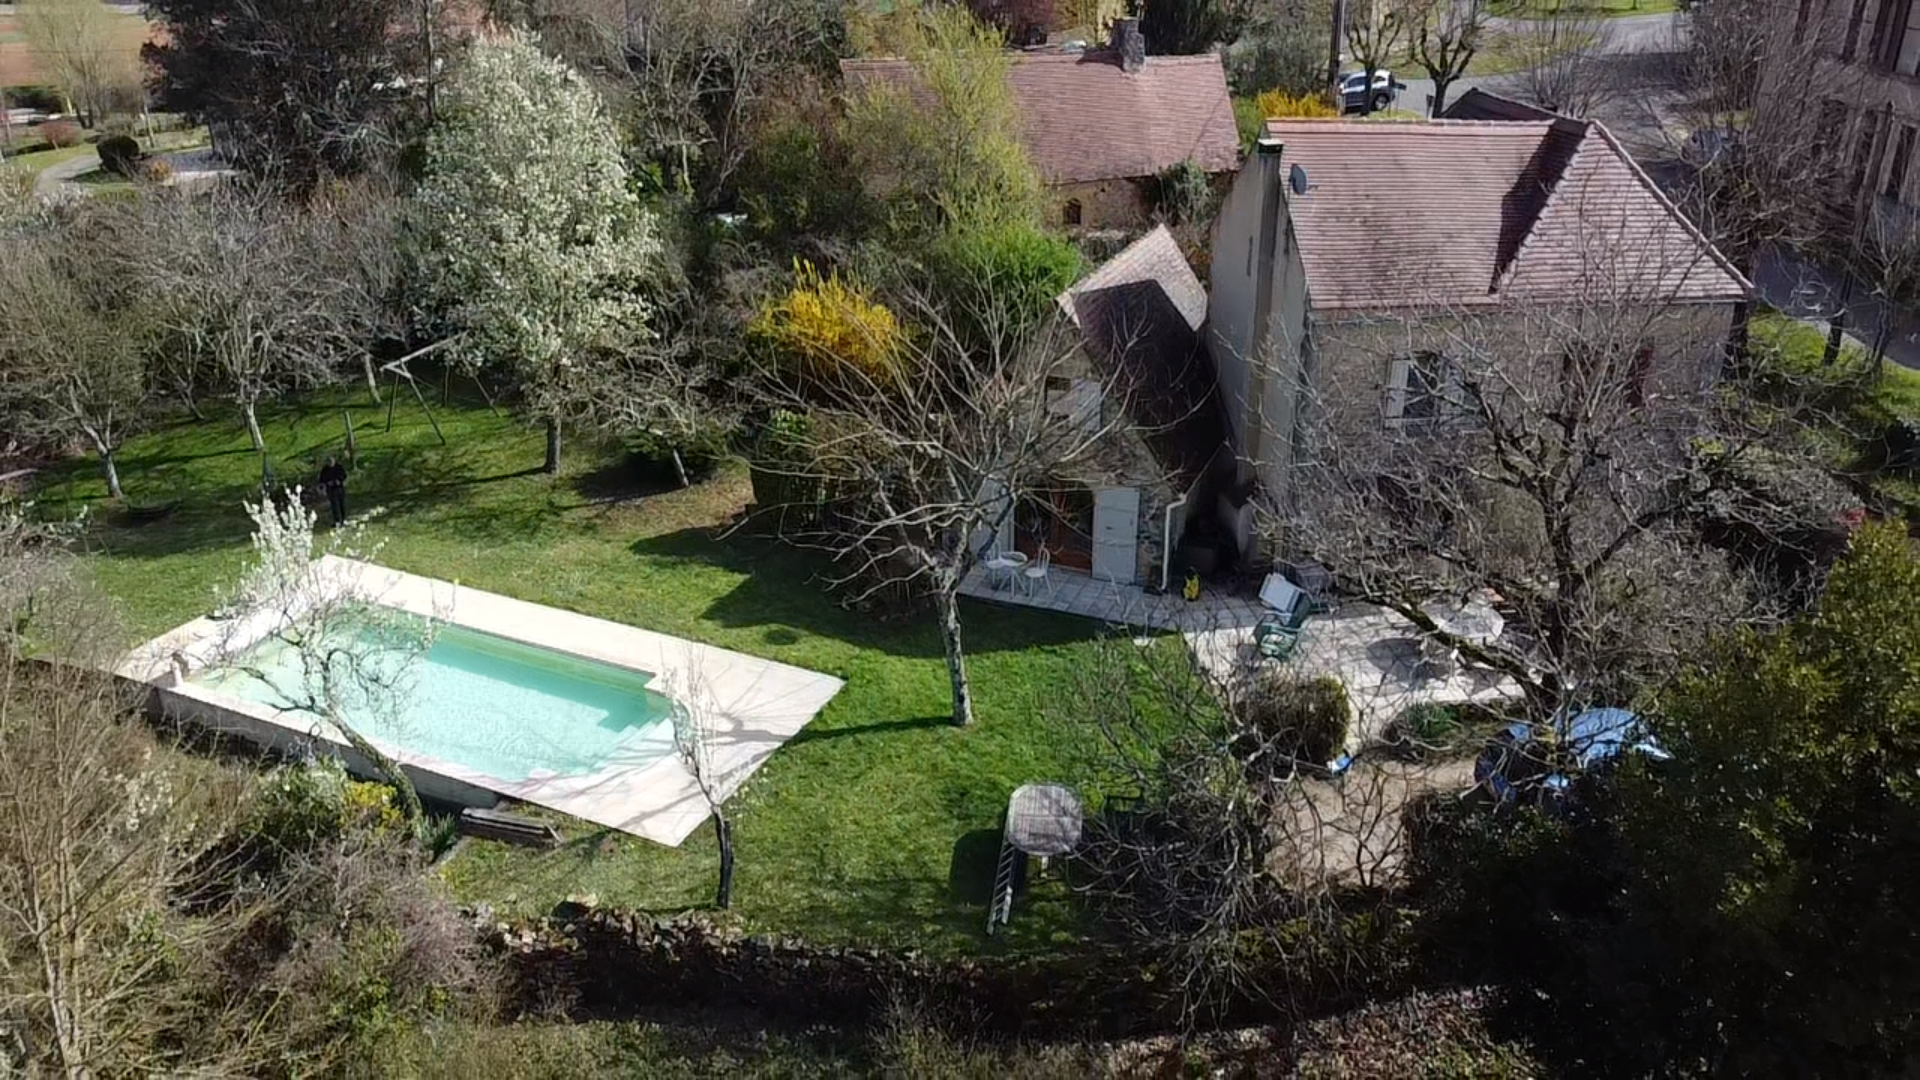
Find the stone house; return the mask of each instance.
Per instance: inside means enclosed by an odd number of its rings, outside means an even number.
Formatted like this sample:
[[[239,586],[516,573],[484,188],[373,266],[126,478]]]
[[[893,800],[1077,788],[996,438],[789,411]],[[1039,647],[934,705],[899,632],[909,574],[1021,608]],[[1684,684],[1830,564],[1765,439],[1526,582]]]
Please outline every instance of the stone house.
[[[1517,386],[1564,377],[1565,344],[1603,320],[1633,328],[1634,339],[1618,346],[1632,355],[1631,406],[1653,408],[1664,394],[1697,394],[1716,378],[1730,344],[1742,334],[1751,286],[1657,188],[1601,124],[1555,117],[1532,121],[1384,123],[1348,121],[1273,121],[1228,194],[1214,228],[1208,340],[1244,483],[1257,483],[1267,504],[1285,513],[1292,505],[1292,467],[1308,437],[1361,454],[1385,432],[1419,425],[1446,406],[1461,350],[1469,349]],[[1243,507],[1233,529],[1245,551],[1253,534],[1251,507]]]
[[[1022,143],[1047,188],[1053,224],[1070,230],[1142,230],[1153,222],[1155,179],[1172,167],[1191,160],[1211,178],[1225,178],[1239,165],[1239,140],[1220,56],[1149,56],[1136,19],[1114,20],[1108,46],[1097,50],[1051,47],[1013,53],[1008,78],[1022,117]],[[897,58],[841,60],[842,77],[850,90],[873,84],[913,85],[911,62]]]
[[[1081,347],[1075,358],[1048,387],[1046,408],[1102,434],[1095,452],[1052,477],[1046,491],[1023,498],[1002,521],[998,536],[975,538],[979,546],[1019,551],[1035,559],[1044,546],[1056,573],[1083,573],[1103,583],[1161,589],[1177,587],[1181,544],[1197,526],[1204,531],[1219,488],[1231,477],[1233,459],[1203,339],[1207,295],[1170,232],[1160,226],[1085,277],[1057,299],[1060,309],[1079,331]]]

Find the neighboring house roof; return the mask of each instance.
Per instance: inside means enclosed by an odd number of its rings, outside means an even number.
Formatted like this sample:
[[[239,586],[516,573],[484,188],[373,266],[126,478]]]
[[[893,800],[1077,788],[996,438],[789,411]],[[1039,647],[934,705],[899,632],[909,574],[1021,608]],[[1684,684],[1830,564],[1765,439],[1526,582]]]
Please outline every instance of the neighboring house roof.
[[[1220,56],[1150,56],[1137,72],[1123,71],[1112,52],[1101,50],[1076,53],[1014,53],[1010,58],[1009,81],[1023,118],[1022,142],[1044,181],[1053,184],[1147,177],[1190,159],[1210,174],[1231,171],[1239,164],[1239,140]],[[911,86],[917,81],[908,59],[841,60],[842,74],[850,90],[876,85]]]
[[[1519,101],[1493,94],[1476,87],[1468,90],[1443,110],[1443,119],[1495,121],[1550,121],[1556,118],[1556,114]]]
[[[1088,352],[1107,368],[1115,394],[1123,395],[1128,417],[1159,464],[1183,487],[1198,478],[1227,441],[1227,429],[1214,375],[1200,332],[1205,320],[1205,292],[1169,232],[1162,226],[1130,246],[1069,289],[1058,301],[1081,331]]]
[[[1315,310],[1360,310],[1403,307],[1487,306],[1513,298],[1539,302],[1642,298],[1667,302],[1736,302],[1748,298],[1752,287],[1668,200],[1600,123],[1557,118],[1548,121],[1387,123],[1342,121],[1268,121],[1269,136],[1282,142],[1281,165],[1299,165],[1308,176],[1308,193],[1288,200]]]
[[[1062,310],[1078,324],[1079,320],[1072,299],[1079,294],[1141,281],[1156,282],[1161,286],[1190,329],[1197,333],[1204,324],[1207,312],[1207,290],[1192,269],[1177,241],[1165,225],[1161,225],[1134,242],[1074,284],[1057,299]]]

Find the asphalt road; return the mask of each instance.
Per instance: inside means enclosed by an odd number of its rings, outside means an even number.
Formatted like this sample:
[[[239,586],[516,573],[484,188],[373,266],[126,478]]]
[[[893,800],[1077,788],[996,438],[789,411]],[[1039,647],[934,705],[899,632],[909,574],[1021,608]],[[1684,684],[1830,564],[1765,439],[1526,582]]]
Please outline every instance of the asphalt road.
[[[1600,45],[1607,55],[1636,56],[1670,52],[1678,48],[1680,25],[1676,14],[1625,16],[1605,20],[1605,37]],[[1395,76],[1408,87],[1400,96],[1398,107],[1410,111],[1425,114],[1435,86],[1430,79],[1412,77],[1417,71],[1399,71]],[[1509,92],[1516,78],[1511,75],[1478,76],[1470,75],[1449,86],[1448,101],[1454,100],[1470,88],[1479,87],[1493,93]],[[1497,19],[1490,24],[1495,30],[1508,33],[1524,32],[1524,21]]]

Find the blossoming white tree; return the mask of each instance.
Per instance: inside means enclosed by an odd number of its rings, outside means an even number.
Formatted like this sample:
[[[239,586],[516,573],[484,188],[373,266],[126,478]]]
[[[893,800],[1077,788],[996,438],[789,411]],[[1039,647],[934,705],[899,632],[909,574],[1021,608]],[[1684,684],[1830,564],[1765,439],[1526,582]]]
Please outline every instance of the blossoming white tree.
[[[460,334],[459,356],[518,386],[525,409],[547,427],[547,471],[557,471],[561,421],[588,411],[603,395],[634,348],[647,340],[651,309],[647,293],[661,249],[655,223],[634,192],[613,127],[594,91],[575,70],[543,53],[530,36],[520,34],[475,45],[447,84],[426,150],[426,175],[413,196],[413,272],[418,302],[447,332]]]
[[[318,553],[333,559],[316,558],[315,515],[302,505],[297,487],[283,506],[267,501],[245,506],[256,527],[252,542],[255,555],[221,605],[228,629],[216,647],[212,667],[264,689],[272,706],[284,713],[308,714],[332,729],[397,791],[401,810],[415,829],[425,820],[419,797],[403,768],[355,727],[349,714],[378,710],[398,712],[411,688],[409,668],[432,644],[433,622],[378,604],[379,597],[363,582],[363,561],[378,550],[364,544],[364,528],[358,523],[333,531]]]

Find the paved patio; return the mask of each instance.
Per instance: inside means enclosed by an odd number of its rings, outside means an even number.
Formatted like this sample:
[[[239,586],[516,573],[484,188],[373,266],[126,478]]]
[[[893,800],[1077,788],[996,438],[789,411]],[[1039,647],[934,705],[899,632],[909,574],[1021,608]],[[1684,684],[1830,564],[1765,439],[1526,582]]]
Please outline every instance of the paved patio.
[[[997,576],[978,566],[961,585],[961,594],[978,600],[1084,616],[1115,626],[1187,633],[1239,628],[1249,634],[1260,618],[1263,610],[1257,599],[1209,587],[1192,603],[1177,594],[1154,594],[1137,585],[1121,585],[1100,581],[1087,574],[1054,566],[1050,569],[1045,583],[1032,583],[1020,576]]]
[[[1079,615],[1119,627],[1179,632],[1186,638],[1199,664],[1223,686],[1244,686],[1265,669],[1283,666],[1305,679],[1327,674],[1340,678],[1356,714],[1347,739],[1350,752],[1378,740],[1392,721],[1416,704],[1492,703],[1516,698],[1521,691],[1511,677],[1466,665],[1442,675],[1422,662],[1419,633],[1411,623],[1385,608],[1350,602],[1310,620],[1293,655],[1282,662],[1263,657],[1253,643],[1253,630],[1265,611],[1258,599],[1208,588],[1197,601],[1096,580],[1086,574],[1054,568],[1049,573],[1050,584],[1030,589],[1022,578],[996,580],[980,567],[962,585],[962,594],[985,601]]]
[[[1254,646],[1250,628],[1217,628],[1187,635],[1198,662],[1224,685],[1242,685],[1269,667],[1296,671],[1302,679],[1326,675],[1338,676],[1347,690],[1355,715],[1347,743],[1350,752],[1379,739],[1391,722],[1415,704],[1491,703],[1516,698],[1520,692],[1518,684],[1503,674],[1464,665],[1450,674],[1438,673],[1422,662],[1418,630],[1402,617],[1381,607],[1349,602],[1332,613],[1316,616],[1309,622],[1293,655],[1285,660],[1264,658]]]

